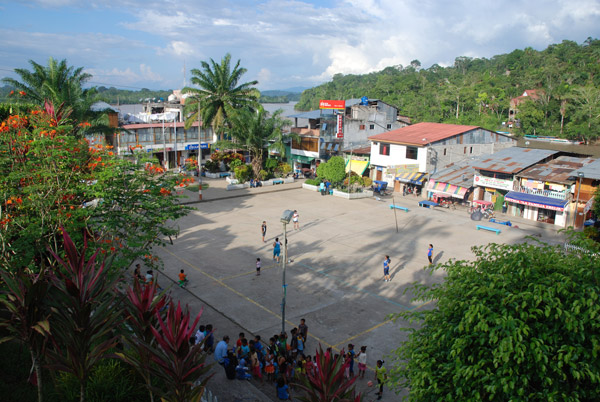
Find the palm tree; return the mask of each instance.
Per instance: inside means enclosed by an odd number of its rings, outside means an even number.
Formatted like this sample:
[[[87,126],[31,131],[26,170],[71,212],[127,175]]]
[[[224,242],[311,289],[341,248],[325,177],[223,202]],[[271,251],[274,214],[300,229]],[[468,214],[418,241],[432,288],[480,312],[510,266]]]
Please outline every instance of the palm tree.
[[[14,69],[15,73],[20,76],[20,81],[12,78],[3,78],[2,81],[16,89],[16,93],[21,95],[15,98],[21,102],[30,102],[44,108],[47,103],[53,106],[55,110],[62,110],[64,114],[77,123],[88,122],[92,126],[86,131],[99,132],[106,134],[114,132],[108,125],[106,114],[102,112],[95,112],[91,110],[91,105],[98,100],[98,95],[95,87],[84,89],[83,85],[91,79],[92,75],[83,72],[83,67],[76,68],[67,65],[66,60],[57,61],[50,56],[47,66],[43,66],[31,60],[29,62],[33,71],[25,69]],[[75,127],[74,135],[81,135],[82,127]]]
[[[240,59],[231,70],[231,54],[226,54],[219,65],[212,58],[209,63],[202,61],[202,69],[191,69],[192,76],[191,82],[201,88],[185,87],[181,92],[192,95],[186,99],[185,113],[190,116],[186,121],[186,128],[190,127],[195,120],[201,121],[205,127],[212,126],[219,135],[219,139],[222,139],[224,130],[229,124],[228,120],[236,109],[245,108],[253,109],[257,107],[260,94],[257,89],[252,87],[259,82],[253,81],[240,84],[240,80],[243,74],[248,71],[240,66]]]
[[[259,177],[259,173],[262,168],[264,150],[272,139],[277,142],[282,136],[282,127],[290,123],[281,117],[283,110],[278,110],[269,117],[267,113],[260,105],[256,111],[249,109],[240,109],[230,117],[232,128],[232,134],[239,144],[249,152],[252,160],[251,163],[255,177]],[[281,139],[280,141],[284,152],[285,148]]]
[[[76,68],[68,66],[66,60],[58,61],[50,56],[47,67],[30,60],[32,71],[25,69],[14,69],[15,73],[20,77],[21,81],[11,78],[2,78],[3,82],[24,93],[19,99],[25,101],[32,102],[42,107],[47,100],[57,107],[63,103],[65,107],[73,109],[73,117],[77,118],[87,114],[92,103],[96,101],[97,91],[95,87],[83,89],[83,85],[93,76],[83,72],[83,67]]]

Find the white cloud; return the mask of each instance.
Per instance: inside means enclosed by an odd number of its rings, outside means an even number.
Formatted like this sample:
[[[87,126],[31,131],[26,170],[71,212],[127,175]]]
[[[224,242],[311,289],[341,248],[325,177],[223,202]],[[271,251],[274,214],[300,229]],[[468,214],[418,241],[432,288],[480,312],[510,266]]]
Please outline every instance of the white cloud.
[[[171,41],[166,48],[157,50],[158,55],[169,55],[169,54],[177,56],[183,56],[183,57],[195,54],[195,51],[192,46],[188,43],[184,41]]]
[[[159,1],[155,0],[92,0],[88,2],[69,0],[30,0],[28,4],[36,4],[72,12],[65,4],[78,5],[78,14],[110,10],[116,19],[102,22],[113,34],[86,32],[58,33],[50,21],[28,21],[24,13],[5,16],[5,20],[15,19],[14,26],[30,26],[32,31],[0,29],[0,64],[9,64],[13,57],[39,59],[36,55],[63,57],[76,60],[76,64],[109,71],[116,68],[130,78],[144,75],[139,68],[140,62],[167,77],[160,85],[174,85],[181,80],[170,78],[179,76],[180,62],[173,63],[173,58],[185,58],[188,68],[198,68],[201,61],[211,58],[218,61],[227,53],[231,53],[233,61],[241,60],[241,66],[248,69],[246,80],[259,79],[261,87],[312,85],[328,79],[336,73],[357,74],[380,70],[391,65],[407,65],[417,58],[425,69],[434,64],[451,65],[457,56],[487,57],[530,46],[539,49],[566,39],[580,43],[588,37],[600,37],[600,0],[513,0],[509,2],[490,2],[422,0],[416,3],[409,0],[342,0],[322,3],[311,0],[228,0],[221,2],[202,0]]]
[[[133,85],[145,82],[161,82],[163,79],[160,74],[154,73],[151,68],[145,64],[140,64],[137,72],[132,70],[131,68],[121,69],[114,68],[110,70],[94,69],[86,69],[86,72],[93,75],[95,81],[106,81],[118,85]]]

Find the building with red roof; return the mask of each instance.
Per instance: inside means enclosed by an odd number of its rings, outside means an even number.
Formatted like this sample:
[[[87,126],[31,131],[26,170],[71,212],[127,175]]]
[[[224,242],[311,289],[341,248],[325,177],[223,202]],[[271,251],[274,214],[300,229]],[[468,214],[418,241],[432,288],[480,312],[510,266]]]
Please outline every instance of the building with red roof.
[[[425,180],[427,174],[432,174],[450,164],[468,157],[493,153],[498,150],[516,145],[516,140],[510,136],[498,133],[476,126],[423,122],[372,136],[368,138],[371,143],[371,164],[373,168],[372,179],[377,180],[383,180],[394,186],[395,191],[403,191],[404,186],[416,186],[418,191]]]

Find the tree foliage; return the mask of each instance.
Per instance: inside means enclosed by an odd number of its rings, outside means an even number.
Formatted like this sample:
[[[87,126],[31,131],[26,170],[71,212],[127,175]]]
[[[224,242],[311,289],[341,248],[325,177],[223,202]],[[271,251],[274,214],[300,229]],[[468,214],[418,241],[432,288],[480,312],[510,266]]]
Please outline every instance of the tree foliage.
[[[6,270],[16,270],[28,267],[35,271],[49,264],[48,248],[56,254],[62,247],[61,227],[73,234],[75,243],[81,244],[83,231],[87,231],[94,246],[99,246],[106,252],[117,253],[113,267],[128,266],[134,259],[146,255],[153,245],[163,245],[167,237],[176,233],[175,229],[169,226],[169,221],[184,215],[188,209],[181,207],[170,191],[182,181],[176,176],[171,176],[139,155],[131,159],[121,158],[114,154],[111,148],[98,145],[90,148],[87,142],[71,134],[75,126],[85,125],[47,104],[45,109],[32,111],[24,115],[12,115],[0,124],[0,243],[0,265]]]
[[[199,87],[185,87],[182,92],[191,96],[186,99],[185,113],[189,114],[186,123],[186,129],[196,120],[201,121],[204,126],[214,126],[216,132],[220,134],[221,140],[225,129],[229,124],[229,118],[237,110],[243,108],[257,108],[260,94],[257,89],[252,87],[259,82],[253,81],[243,83],[239,82],[247,70],[240,66],[240,59],[232,69],[231,64],[231,54],[226,54],[219,64],[210,58],[210,63],[203,61],[201,63],[202,69],[191,69],[191,83]]]
[[[342,156],[334,156],[326,162],[320,164],[317,168],[317,176],[323,179],[329,180],[332,183],[340,183],[344,180],[346,176],[345,169],[345,162]]]
[[[408,66],[390,66],[378,72],[361,75],[334,75],[331,81],[304,91],[296,107],[300,110],[317,110],[319,99],[345,99],[367,97],[381,100],[397,107],[402,115],[409,116],[415,123],[424,121],[476,125],[494,130],[501,129],[502,123],[508,121],[509,103],[511,99],[519,96],[527,89],[538,89],[543,95],[531,104],[542,116],[541,120],[535,113],[535,121],[526,122],[524,130],[515,130],[515,134],[533,134],[533,128],[537,134],[563,136],[584,140],[596,138],[600,114],[599,106],[594,94],[600,86],[600,40],[589,38],[581,45],[571,41],[554,44],[541,52],[528,48],[488,58],[476,59],[462,56],[457,57],[453,66],[445,67],[435,65],[422,69],[417,59]],[[517,113],[517,118],[528,118]]]
[[[501,401],[511,400],[534,401],[587,401],[600,399],[600,320],[600,303],[600,263],[596,255],[598,248],[589,253],[567,254],[561,248],[542,244],[497,245],[473,248],[476,261],[452,261],[433,269],[442,269],[448,274],[443,283],[429,287],[416,287],[417,300],[436,303],[431,310],[400,313],[398,317],[420,323],[419,328],[411,331],[408,341],[395,351],[395,367],[390,371],[391,386],[410,389],[409,401],[463,401],[478,400]]]

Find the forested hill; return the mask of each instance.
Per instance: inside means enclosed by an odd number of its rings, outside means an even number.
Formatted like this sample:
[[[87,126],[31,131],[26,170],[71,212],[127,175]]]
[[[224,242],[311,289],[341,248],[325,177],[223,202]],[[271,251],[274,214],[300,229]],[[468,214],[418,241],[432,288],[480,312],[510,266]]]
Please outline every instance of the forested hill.
[[[527,48],[487,59],[477,59],[466,57],[457,57],[453,66],[444,68],[436,64],[424,70],[416,59],[408,66],[391,66],[379,72],[362,75],[335,75],[332,81],[304,91],[296,108],[300,110],[310,110],[318,108],[318,99],[345,99],[366,97],[382,100],[399,108],[400,114],[408,116],[415,122],[426,121],[476,125],[495,130],[501,129],[501,123],[508,121],[509,99],[522,95],[525,89],[536,89],[540,97],[536,101],[520,103],[518,117],[522,126],[515,133],[526,134],[551,135],[588,140],[598,138],[600,126],[600,40],[589,38],[581,45],[568,40],[551,46],[542,51]]]

